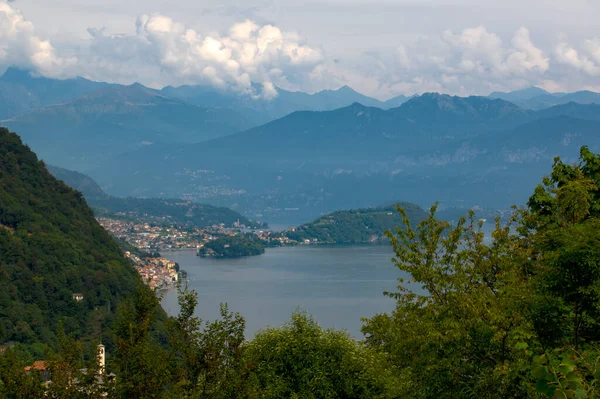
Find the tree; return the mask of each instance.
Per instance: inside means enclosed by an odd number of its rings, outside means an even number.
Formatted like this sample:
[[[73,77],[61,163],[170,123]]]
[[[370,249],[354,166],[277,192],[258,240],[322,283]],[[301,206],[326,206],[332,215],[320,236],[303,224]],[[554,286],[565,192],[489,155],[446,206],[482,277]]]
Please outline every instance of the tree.
[[[429,218],[413,229],[402,208],[404,227],[388,233],[396,256],[393,261],[421,289],[410,289],[401,280],[397,292],[387,294],[396,300],[396,309],[391,315],[383,314],[368,320],[363,328],[368,345],[385,351],[410,382],[405,397],[479,397],[536,397],[540,394],[562,398],[597,397],[600,324],[600,157],[583,147],[578,165],[566,165],[557,157],[552,171],[535,190],[525,209],[516,210],[508,223],[502,226],[497,219],[491,243],[486,243],[472,212],[454,227],[435,218],[436,206],[432,207]]]
[[[600,342],[600,167],[600,156],[592,153],[584,146],[581,150],[580,163],[576,165],[566,165],[559,158],[555,159],[552,174],[544,179],[543,184],[537,187],[534,194],[529,200],[528,209],[523,211],[524,222],[520,232],[536,250],[539,260],[537,283],[538,292],[543,299],[536,317],[540,335],[546,344],[551,346],[572,345],[577,351],[582,341],[593,342]],[[551,326],[558,326],[559,328],[546,328]]]
[[[324,330],[311,318],[304,313],[297,312],[292,315],[290,323],[278,328],[268,328],[256,334],[254,340],[247,345],[246,356],[252,368],[252,377],[256,384],[257,396],[264,399],[295,398],[311,399],[332,398],[387,398],[396,397],[400,381],[396,378],[395,371],[384,356],[364,346],[352,338],[345,331]]]
[[[169,381],[169,366],[166,352],[152,334],[152,328],[159,306],[159,298],[150,290],[140,282],[133,297],[120,307],[115,330],[117,340],[116,363],[118,396],[125,398],[161,398]]]
[[[409,376],[410,385],[405,395],[417,397],[528,397],[532,390],[520,383],[524,375],[516,368],[507,368],[506,364],[515,363],[523,366],[527,361],[523,354],[528,345],[527,340],[534,332],[529,313],[530,295],[532,285],[529,270],[529,252],[511,232],[512,222],[503,226],[497,220],[492,244],[485,245],[480,222],[475,221],[473,212],[466,218],[461,218],[455,227],[435,218],[436,206],[432,206],[428,219],[413,228],[402,207],[397,210],[403,215],[404,227],[388,233],[396,256],[393,260],[396,267],[410,275],[410,282],[421,287],[415,291],[403,285],[402,279],[397,292],[386,294],[396,300],[396,309],[391,315],[381,314],[367,321],[363,329],[369,346],[382,349],[390,354],[395,364]]]
[[[208,323],[204,323],[194,315],[197,304],[197,293],[193,291],[188,291],[186,286],[179,294],[180,313],[171,326],[172,346],[172,356],[176,365],[176,386],[173,392],[174,397],[227,399],[232,398],[249,398],[249,393],[247,364],[243,358],[245,343],[244,331],[245,327],[245,320],[237,313],[229,312],[227,305],[221,305],[221,319]]]
[[[25,373],[24,368],[27,364],[20,357],[18,351],[14,348],[7,348],[4,353],[0,353],[0,397],[8,399],[17,399],[40,398],[44,396],[44,387],[41,379],[39,375],[35,373]]]

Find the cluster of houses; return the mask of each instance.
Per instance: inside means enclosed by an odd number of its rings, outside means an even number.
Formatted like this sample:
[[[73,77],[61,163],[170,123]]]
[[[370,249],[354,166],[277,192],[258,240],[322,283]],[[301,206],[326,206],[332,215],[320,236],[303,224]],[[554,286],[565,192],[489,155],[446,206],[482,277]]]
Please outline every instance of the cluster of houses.
[[[97,387],[102,387],[111,382],[115,382],[116,374],[106,372],[106,353],[104,345],[101,344],[97,346],[96,358],[97,360],[97,367],[93,370],[86,369],[72,370],[68,370],[64,364],[54,363],[43,361],[36,361],[31,365],[24,368],[25,373],[37,373],[41,378],[47,389],[53,384],[52,380],[56,372],[62,372],[67,378],[67,383],[71,386],[79,390],[90,390],[90,387],[79,387],[79,377],[85,376],[94,378]],[[105,397],[106,393],[100,393],[98,397]]]
[[[154,290],[166,289],[171,287],[179,282],[180,276],[176,263],[168,259],[162,257],[158,258],[147,258],[143,260],[129,252],[125,252],[125,256],[134,261],[136,270],[147,285]]]

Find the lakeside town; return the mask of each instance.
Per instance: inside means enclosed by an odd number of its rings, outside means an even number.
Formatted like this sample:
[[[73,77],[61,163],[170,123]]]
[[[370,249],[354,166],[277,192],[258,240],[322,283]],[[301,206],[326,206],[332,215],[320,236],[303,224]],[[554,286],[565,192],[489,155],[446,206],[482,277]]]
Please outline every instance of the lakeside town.
[[[140,221],[103,217],[96,218],[101,226],[118,239],[127,244],[131,249],[125,252],[126,257],[131,260],[143,281],[154,290],[166,289],[177,285],[185,276],[185,271],[179,270],[179,266],[174,262],[162,256],[157,256],[160,251],[187,249],[201,250],[208,243],[221,239],[233,238],[243,236],[246,226],[235,221],[232,228],[227,227],[223,224],[202,228],[179,227],[175,225],[161,225]],[[279,233],[253,230],[251,235],[265,246],[281,246],[298,244],[297,242]]]

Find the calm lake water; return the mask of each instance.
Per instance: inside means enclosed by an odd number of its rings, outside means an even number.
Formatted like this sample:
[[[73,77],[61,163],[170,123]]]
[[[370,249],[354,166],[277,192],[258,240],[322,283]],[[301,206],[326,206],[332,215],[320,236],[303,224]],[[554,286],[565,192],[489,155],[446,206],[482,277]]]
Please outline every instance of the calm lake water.
[[[256,331],[268,325],[279,326],[289,320],[290,314],[299,307],[316,318],[322,326],[348,330],[355,338],[362,338],[360,331],[362,325],[361,317],[370,317],[378,313],[392,311],[395,301],[383,295],[383,291],[394,291],[401,273],[391,262],[393,254],[390,245],[365,245],[361,246],[303,246],[267,249],[265,255],[236,259],[214,259],[197,257],[193,250],[163,252],[164,256],[177,262],[188,272],[189,287],[197,291],[199,301],[197,315],[204,320],[213,320],[219,317],[219,303],[227,302],[231,311],[239,312],[246,318],[247,326],[246,336],[250,339]],[[170,315],[176,314],[178,310],[176,289],[164,293],[162,305]]]

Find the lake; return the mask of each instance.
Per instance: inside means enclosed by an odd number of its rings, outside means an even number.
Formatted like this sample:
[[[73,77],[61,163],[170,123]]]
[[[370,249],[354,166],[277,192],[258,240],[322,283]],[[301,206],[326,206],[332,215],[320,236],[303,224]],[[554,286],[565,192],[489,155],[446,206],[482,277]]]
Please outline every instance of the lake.
[[[403,275],[391,262],[393,254],[390,245],[358,245],[354,246],[302,246],[267,249],[265,254],[259,256],[234,259],[214,259],[197,257],[194,250],[166,251],[162,255],[179,263],[188,274],[190,289],[197,290],[199,302],[196,314],[204,320],[213,320],[219,317],[219,303],[224,302],[228,303],[230,310],[241,313],[246,319],[247,325],[246,336],[251,339],[256,331],[267,326],[279,326],[288,321],[292,312],[300,308],[313,315],[322,326],[348,330],[355,338],[361,338],[361,317],[370,317],[378,313],[391,311],[394,307],[394,300],[383,295],[383,291],[394,291],[397,285],[397,279]],[[162,305],[170,315],[175,315],[178,311],[176,290],[170,290],[163,293]]]

